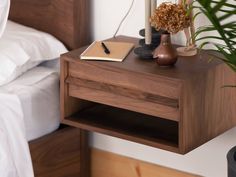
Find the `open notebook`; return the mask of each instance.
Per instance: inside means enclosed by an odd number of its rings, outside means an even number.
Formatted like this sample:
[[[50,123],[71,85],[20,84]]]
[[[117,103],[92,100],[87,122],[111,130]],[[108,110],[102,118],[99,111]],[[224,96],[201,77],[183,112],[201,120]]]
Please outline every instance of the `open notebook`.
[[[80,56],[80,58],[83,60],[98,60],[111,61],[115,61],[122,62],[129,53],[134,46],[134,44],[133,43],[121,42],[113,42],[109,41],[105,42],[104,43],[109,50],[110,52],[110,54],[106,54],[103,47],[102,46],[102,42],[100,41],[94,41]]]

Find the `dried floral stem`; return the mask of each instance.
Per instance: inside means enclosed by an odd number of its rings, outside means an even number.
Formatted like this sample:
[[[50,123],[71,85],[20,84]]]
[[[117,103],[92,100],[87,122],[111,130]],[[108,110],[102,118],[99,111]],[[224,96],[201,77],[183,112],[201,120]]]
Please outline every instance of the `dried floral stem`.
[[[183,4],[175,4],[167,2],[163,3],[156,9],[156,10],[154,14],[151,18],[151,23],[153,27],[154,27],[158,30],[164,30],[170,33],[174,34],[185,29],[189,27],[191,23],[190,18],[187,14],[187,11]]]

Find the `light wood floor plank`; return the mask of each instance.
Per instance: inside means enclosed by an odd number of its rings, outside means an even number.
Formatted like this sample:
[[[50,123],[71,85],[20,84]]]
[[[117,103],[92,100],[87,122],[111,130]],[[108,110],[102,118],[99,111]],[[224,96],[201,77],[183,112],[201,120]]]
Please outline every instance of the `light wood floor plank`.
[[[134,159],[107,152],[95,149],[92,149],[92,157],[91,155],[92,160],[92,164],[91,171],[92,177],[200,177],[200,176],[183,172],[168,168],[149,163]]]

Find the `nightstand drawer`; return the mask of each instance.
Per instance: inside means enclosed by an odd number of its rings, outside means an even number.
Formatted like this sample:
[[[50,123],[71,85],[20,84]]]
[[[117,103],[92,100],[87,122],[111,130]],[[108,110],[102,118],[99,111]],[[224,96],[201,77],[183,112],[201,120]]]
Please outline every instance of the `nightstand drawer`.
[[[182,86],[182,82],[176,79],[172,79],[160,76],[154,78],[150,76],[143,73],[136,73],[125,70],[115,69],[117,68],[111,68],[104,63],[103,65],[100,65],[95,62],[85,62],[81,61],[79,64],[75,63],[69,63],[69,76],[76,78],[84,79],[90,81],[95,81],[98,83],[103,83],[109,85],[126,89],[134,90],[138,90],[142,92],[146,92],[152,95],[159,95],[160,97],[172,99],[179,100],[181,93]]]
[[[76,78],[70,76],[66,79],[66,83],[69,84],[69,96],[104,104],[121,108],[128,109],[134,111],[143,113],[154,116],[160,117],[164,117],[167,119],[178,121],[180,113],[179,112],[179,100],[161,96],[159,95],[150,93],[146,91],[136,90],[115,85],[88,80]]]

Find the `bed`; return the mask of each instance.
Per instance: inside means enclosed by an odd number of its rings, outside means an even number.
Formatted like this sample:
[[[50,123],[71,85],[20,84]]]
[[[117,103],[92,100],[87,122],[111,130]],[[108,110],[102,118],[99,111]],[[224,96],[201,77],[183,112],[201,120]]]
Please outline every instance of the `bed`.
[[[34,77],[34,73],[43,72],[49,73],[41,78],[36,77],[34,83],[30,83],[27,89],[17,90],[13,89],[15,85],[26,85],[18,80],[10,83],[11,87],[6,87],[5,89],[11,88],[11,92],[17,92],[22,101],[26,104],[21,106],[26,110],[29,106],[32,108],[37,108],[37,114],[41,116],[36,116],[34,125],[41,124],[41,128],[37,131],[33,131],[27,138],[29,142],[34,171],[36,177],[67,177],[80,176],[84,177],[89,176],[89,163],[87,135],[85,131],[61,126],[57,129],[59,125],[55,122],[53,123],[53,127],[48,127],[47,130],[41,131],[42,127],[47,127],[50,123],[46,123],[50,118],[45,117],[42,110],[49,109],[46,111],[51,113],[53,117],[57,116],[58,112],[50,112],[50,109],[59,108],[59,102],[58,75],[54,73],[55,68],[46,69],[44,66],[39,66],[29,71],[22,76],[24,82],[29,76]],[[90,43],[89,11],[90,5],[89,0],[11,0],[11,5],[9,19],[16,22],[51,34],[64,43],[69,50],[77,48]],[[55,92],[46,92],[44,89],[43,93],[48,93],[41,97],[37,97],[37,93],[34,93],[31,97],[32,103],[27,102],[25,95],[31,91],[36,92],[42,91],[45,86],[49,87]],[[38,109],[39,105],[45,105],[45,99],[53,94],[55,99],[48,103],[55,108],[45,107]],[[28,117],[26,123],[30,122],[30,117],[34,115],[34,111],[27,115]],[[51,133],[52,128],[57,130]],[[34,91],[36,87],[39,91]],[[34,139],[34,137],[40,137],[40,138]]]

